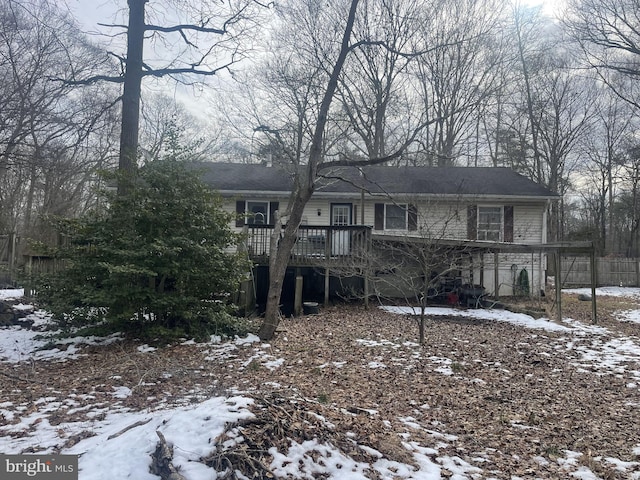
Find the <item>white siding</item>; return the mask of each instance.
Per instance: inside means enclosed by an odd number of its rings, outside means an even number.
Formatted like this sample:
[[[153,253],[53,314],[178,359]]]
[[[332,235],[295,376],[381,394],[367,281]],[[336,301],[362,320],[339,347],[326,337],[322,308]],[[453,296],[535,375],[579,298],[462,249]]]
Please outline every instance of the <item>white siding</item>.
[[[397,204],[411,204],[417,206],[417,216],[418,230],[415,232],[407,232],[408,234],[436,238],[466,238],[466,205],[461,206],[456,203],[430,202],[424,201],[398,200]],[[373,226],[375,223],[375,203],[384,203],[388,204],[393,203],[390,199],[366,199],[365,204],[365,225]],[[360,212],[361,207],[360,202],[356,202],[358,213],[357,224],[360,224],[361,213]],[[385,233],[378,230],[373,233]]]
[[[467,239],[467,205],[459,202],[435,202],[398,200],[397,203],[412,204],[417,207],[418,229],[405,234],[437,239]],[[500,297],[514,294],[514,270],[517,276],[524,267],[528,271],[530,293],[537,296],[545,287],[544,282],[547,259],[545,254],[536,253],[532,254],[499,254],[498,284]],[[508,203],[514,206],[514,243],[539,244],[543,239],[543,223],[546,204],[520,204]],[[330,224],[331,203],[349,203],[354,206],[352,222],[357,225],[361,225],[361,213],[362,205],[359,199],[342,200],[338,199],[316,198],[311,199],[305,208],[303,216],[303,224],[314,226],[325,226]],[[495,270],[493,254],[474,255],[472,268],[466,267],[469,282],[482,285],[489,294],[493,295],[495,288]],[[392,203],[387,199],[370,197],[365,200],[364,225],[373,226],[375,222],[375,203]],[[227,198],[224,203],[224,210],[235,213],[235,198]],[[260,199],[280,202],[280,210],[286,208],[287,198],[262,198]],[[404,233],[373,230],[373,234],[390,233]],[[240,230],[233,221],[232,225],[236,231]],[[478,201],[477,205],[490,205]],[[254,199],[248,195],[246,199]]]
[[[398,203],[406,204],[410,203],[416,205],[418,214],[418,231],[406,233],[427,238],[467,239],[467,205],[459,202],[410,201],[398,200]],[[536,244],[542,242],[545,204],[540,203],[533,205],[514,205],[514,243]],[[305,208],[303,215],[303,224],[314,226],[329,225],[331,220],[330,215],[332,203],[349,203],[354,206],[352,222],[357,225],[361,224],[361,210],[362,206],[360,200],[351,199],[343,201],[317,197],[311,199]],[[374,204],[379,203],[392,203],[387,199],[378,199],[366,198],[365,203],[365,225],[373,226],[375,222]],[[235,199],[227,198],[224,204],[224,209],[235,214]],[[287,198],[264,198],[264,200],[279,201],[281,210],[286,208]],[[373,233],[385,233],[375,229]],[[251,195],[246,198],[251,199]]]
[[[442,239],[440,238],[467,239],[467,206],[456,202],[447,204],[442,202],[422,202],[416,204],[418,211],[418,231],[417,235],[427,238]]]
[[[499,254],[498,283],[498,296],[509,296],[514,294],[514,288],[517,284],[517,278],[522,269],[527,269],[530,293],[535,296],[539,295],[541,290],[545,290],[545,274],[547,259],[545,254],[538,253],[528,254],[504,254]],[[495,258],[493,254],[485,254],[474,258],[473,283],[482,285],[491,296],[495,294]],[[516,281],[514,284],[514,272]]]
[[[542,242],[543,222],[544,212],[546,205],[514,205],[514,243],[527,243],[536,244]]]
[[[330,224],[330,201],[320,198],[311,198],[305,208],[303,215],[303,224],[314,226],[325,226]],[[321,215],[317,215],[319,211]]]

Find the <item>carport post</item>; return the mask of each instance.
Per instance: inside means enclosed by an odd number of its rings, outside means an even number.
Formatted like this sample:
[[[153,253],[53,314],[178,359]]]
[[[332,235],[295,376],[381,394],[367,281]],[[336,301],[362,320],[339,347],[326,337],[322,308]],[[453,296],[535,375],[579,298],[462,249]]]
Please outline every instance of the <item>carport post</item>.
[[[562,301],[561,292],[562,286],[561,263],[561,256],[560,249],[556,249],[555,254],[555,283],[556,295],[557,315],[557,319],[560,323],[562,320]]]
[[[324,281],[325,279],[324,292],[324,305],[325,307],[329,305],[329,299],[330,277],[330,272],[329,268],[325,268],[325,276]]]
[[[364,300],[365,308],[369,308],[369,294],[370,296],[369,287],[369,276],[367,271],[364,276]]]
[[[302,313],[302,308],[303,286],[303,275],[297,275],[295,283],[294,304],[294,315],[299,317]]]
[[[595,325],[597,322],[596,294],[597,278],[597,268],[596,261],[595,250],[596,249],[592,248],[590,254],[590,263],[591,285],[592,311],[592,321]]]
[[[499,272],[499,255],[497,250],[495,250],[494,253],[494,296],[496,300],[499,299],[499,289],[500,285]]]

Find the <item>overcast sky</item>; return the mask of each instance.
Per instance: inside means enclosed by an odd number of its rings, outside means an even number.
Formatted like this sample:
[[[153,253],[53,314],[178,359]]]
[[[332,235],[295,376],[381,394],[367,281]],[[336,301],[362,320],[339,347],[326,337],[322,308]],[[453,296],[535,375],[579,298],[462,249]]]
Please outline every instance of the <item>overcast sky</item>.
[[[109,28],[98,24],[127,24],[127,0],[57,0],[65,3],[82,28],[94,43],[109,45],[109,49],[119,54],[124,54],[126,50],[126,38],[123,34],[123,30],[118,28]],[[187,106],[192,113],[200,117],[207,117],[209,112],[209,105],[216,103],[212,96],[212,91],[195,91],[189,88],[180,86],[173,82],[156,82],[155,87],[145,80],[145,88],[150,88],[176,98]],[[546,14],[551,16],[559,14],[566,0],[511,0],[528,5],[542,5]],[[151,54],[147,46],[146,55]],[[215,80],[225,82],[221,77]],[[163,0],[151,0],[150,1],[160,2]],[[163,54],[155,52],[158,57]]]
[[[66,0],[69,9],[74,16],[86,30],[95,30],[99,28],[104,31],[106,29],[97,26],[98,23],[112,23],[117,12],[122,9],[127,5],[126,0]],[[124,19],[118,18],[119,23]]]
[[[62,0],[66,2],[71,12],[87,31],[94,31],[99,30],[103,32],[107,32],[110,30],[103,27],[99,27],[97,23],[125,23],[126,19],[124,15],[127,4],[126,0]],[[527,5],[542,5],[545,12],[549,15],[558,15],[566,2],[566,0],[512,0],[515,2],[519,1]]]

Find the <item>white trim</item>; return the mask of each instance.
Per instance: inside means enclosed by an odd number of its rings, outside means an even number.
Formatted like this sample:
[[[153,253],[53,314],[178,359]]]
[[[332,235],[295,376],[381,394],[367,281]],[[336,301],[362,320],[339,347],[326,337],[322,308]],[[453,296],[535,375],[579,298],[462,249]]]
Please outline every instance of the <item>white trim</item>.
[[[389,192],[385,193],[368,193],[366,199],[376,200],[394,198],[416,198],[458,199],[466,202],[476,200],[499,202],[514,204],[521,202],[526,203],[540,203],[560,200],[560,196],[510,195],[480,194],[440,194],[424,193]],[[290,197],[291,191],[237,190],[216,190],[216,192],[223,196],[239,196],[243,197],[249,195],[256,197]],[[357,192],[324,192],[320,190],[313,193],[313,198],[320,198],[357,199],[361,199],[361,193]]]

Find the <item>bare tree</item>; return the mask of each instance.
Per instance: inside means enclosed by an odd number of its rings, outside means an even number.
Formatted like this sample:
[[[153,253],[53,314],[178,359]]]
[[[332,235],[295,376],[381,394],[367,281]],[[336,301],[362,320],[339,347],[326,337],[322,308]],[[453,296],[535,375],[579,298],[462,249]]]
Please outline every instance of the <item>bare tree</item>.
[[[533,178],[540,179],[542,176],[541,157],[539,143],[539,129],[537,125],[537,113],[534,107],[537,101],[534,84],[535,78],[545,72],[545,53],[550,52],[550,40],[540,42],[539,37],[540,31],[544,28],[539,9],[535,10],[517,5],[513,9],[513,23],[516,40],[517,52],[524,103],[533,156]]]
[[[578,165],[577,147],[593,116],[595,110],[592,100],[595,90],[595,83],[593,77],[577,75],[576,55],[569,50],[557,26],[542,16],[539,11],[518,6],[514,11],[514,36],[518,59],[517,88],[512,94],[512,100],[502,132],[504,152],[508,154],[506,160],[512,167],[560,195],[566,194],[570,186],[569,177]],[[563,205],[552,204],[549,219],[549,239],[556,240],[563,238]],[[540,40],[543,31],[547,34]]]
[[[140,130],[140,151],[145,161],[154,160],[171,154],[175,158],[184,158],[193,161],[208,161],[215,155],[220,147],[219,131],[211,122],[198,118],[189,112],[185,104],[163,94],[154,94],[148,96],[142,104],[142,118]]]
[[[270,64],[277,66],[270,71],[285,74],[272,77],[271,84],[274,92],[281,88],[280,105],[273,105],[276,110],[284,105],[290,107],[290,112],[283,112],[284,125],[292,129],[266,124],[259,125],[260,131],[271,136],[272,140],[292,140],[289,144],[283,141],[283,151],[288,151],[286,169],[293,179],[293,190],[286,207],[276,215],[270,254],[270,283],[264,320],[259,333],[262,339],[271,339],[278,325],[280,298],[284,276],[290,253],[295,243],[304,208],[316,188],[318,179],[339,167],[378,164],[393,161],[401,156],[415,141],[420,131],[438,118],[428,118],[420,111],[408,111],[401,134],[395,134],[393,149],[376,147],[371,149],[371,153],[384,152],[382,156],[370,156],[365,139],[374,139],[375,135],[344,137],[347,129],[343,128],[346,110],[355,97],[354,90],[344,91],[340,88],[365,85],[371,78],[357,82],[352,75],[359,69],[354,67],[366,59],[395,58],[394,49],[387,43],[392,36],[386,32],[384,38],[367,37],[359,38],[354,33],[355,26],[365,24],[368,11],[360,8],[358,0],[351,0],[346,13],[339,1],[320,6],[315,2],[294,2],[289,5],[280,5],[283,25],[287,25],[286,33],[278,40],[297,46],[295,53],[288,53],[281,61],[276,54]],[[363,131],[373,132],[385,124],[375,121],[378,114],[389,116],[390,111],[383,108],[377,114],[365,115],[357,119]],[[342,30],[340,43],[334,42],[324,29],[325,25],[340,26]],[[391,55],[373,55],[371,48],[391,50]],[[400,57],[418,56],[420,52],[412,48]],[[384,77],[390,80],[397,74],[386,69]],[[367,32],[372,35],[381,29],[367,28]],[[406,65],[405,61],[395,64],[402,71]],[[293,24],[299,26],[294,31],[287,27]],[[279,51],[286,50],[281,43]]]
[[[119,164],[119,170],[123,173],[118,188],[120,194],[124,194],[130,189],[130,180],[135,176],[138,150],[140,105],[143,77],[170,77],[181,83],[192,84],[196,82],[188,78],[193,75],[200,78],[214,76],[243,59],[246,52],[239,39],[246,35],[253,21],[252,8],[260,4],[252,0],[232,0],[225,2],[202,1],[196,6],[186,0],[173,0],[163,5],[155,1],[156,9],[145,10],[148,0],[128,0],[128,25],[109,25],[115,28],[124,28],[127,33],[127,55],[120,55],[110,52],[120,63],[122,72],[118,75],[100,75],[83,78],[78,76],[66,81],[75,84],[88,84],[104,81],[123,84]],[[161,43],[165,49],[165,54],[174,56],[158,65],[145,61],[143,50],[147,42]],[[158,19],[176,19],[176,24],[164,25],[146,22],[154,17]]]
[[[591,96],[590,90],[594,86],[589,80],[577,77],[568,72],[560,71],[553,74],[546,85],[545,92],[546,101],[540,112],[539,117],[540,148],[544,165],[540,170],[542,177],[535,179],[554,192],[564,196],[568,192],[570,185],[569,178],[578,166],[577,146],[580,138],[586,130],[593,117],[594,111],[593,105],[590,101]],[[549,235],[551,239],[561,240],[563,236],[563,218],[564,212],[562,205],[552,204],[551,209]]]
[[[80,36],[77,28],[69,17],[45,0],[27,3],[10,0],[0,6],[0,68],[3,78],[0,101],[0,228],[15,231],[22,228],[29,230],[32,226],[34,213],[42,214],[75,210],[84,200],[85,187],[96,167],[96,160],[107,153],[105,149],[94,157],[87,152],[97,152],[97,136],[105,131],[107,114],[114,101],[107,89],[91,88],[84,92],[50,79],[77,72],[81,74],[89,72],[95,67],[96,49]]]
[[[338,53],[333,62],[317,113],[317,118],[313,127],[312,136],[308,156],[304,165],[299,165],[294,172],[294,186],[286,210],[281,214],[276,215],[275,226],[272,238],[269,265],[269,287],[264,321],[259,332],[260,338],[267,340],[272,338],[277,328],[279,320],[279,305],[285,273],[290,253],[296,241],[298,228],[301,223],[304,209],[314,190],[317,176],[322,167],[324,146],[325,132],[332,102],[338,85],[340,75],[346,59],[352,48],[351,37],[358,8],[359,0],[351,0]]]
[[[477,127],[482,111],[491,97],[500,90],[502,83],[502,64],[505,59],[505,39],[501,32],[504,28],[503,2],[466,0],[459,2],[435,2],[435,9],[425,5],[422,17],[420,42],[427,46],[435,47],[431,54],[420,56],[414,64],[415,83],[424,109],[433,121],[428,128],[424,129],[420,137],[423,153],[429,165],[453,165],[462,154],[462,146],[476,136]]]
[[[630,137],[637,126],[638,119],[632,106],[615,95],[604,87],[596,99],[597,112],[589,129],[581,142],[580,150],[589,161],[580,168],[585,174],[591,188],[583,195],[587,196],[586,200],[590,203],[598,233],[596,242],[600,254],[615,253],[614,200],[626,156],[625,149],[629,146]]]
[[[617,201],[614,207],[617,211],[614,213],[618,225],[621,249],[622,253],[630,257],[637,257],[640,253],[640,149],[636,146],[628,149],[625,161],[623,163],[624,174],[622,176],[623,192],[618,195]]]
[[[409,316],[417,319],[420,345],[426,341],[427,307],[435,303],[446,303],[457,304],[461,287],[470,288],[470,248],[452,239],[454,231],[459,228],[461,210],[466,210],[466,204],[461,201],[427,201],[416,198],[389,198],[385,199],[400,208],[409,208],[416,224],[415,230],[406,235],[389,237],[373,238],[371,247],[353,252],[352,261],[338,266],[329,266],[331,273],[339,278],[355,276],[365,279],[371,287],[369,292],[350,292],[357,298],[364,298],[364,294],[375,297],[379,302],[395,304],[403,303],[418,312]]]
[[[640,2],[636,0],[571,0],[565,22],[569,32],[582,48],[588,65],[596,69],[603,81],[619,96],[639,108],[637,85],[627,83],[624,88],[620,88],[622,84],[616,80],[617,74],[637,79],[640,74]]]
[[[394,0],[379,2],[367,2],[354,28],[354,42],[363,42],[362,47],[353,51],[341,77],[336,99],[341,105],[345,120],[339,124],[344,130],[343,136],[352,141],[354,151],[367,158],[379,158],[396,149],[398,142],[403,142],[403,135],[412,105],[419,107],[410,84],[409,64],[420,56],[420,52],[415,52],[414,37],[422,3],[411,0]]]
[[[571,0],[565,22],[568,31],[582,49],[586,65],[594,69],[601,81],[609,87],[614,94],[631,105],[637,111],[640,107],[638,99],[638,79],[640,75],[640,2],[636,0],[619,0],[612,2],[601,0]],[[622,174],[619,180],[620,191],[616,199],[611,198],[613,188],[608,186],[609,202],[609,235],[620,235],[620,242],[610,238],[609,245],[618,244],[620,249],[632,251],[634,242],[637,242],[637,214],[631,209],[631,215],[627,216],[628,208],[632,209],[636,206],[637,192],[637,166],[635,148],[631,147],[626,155],[621,156]],[[622,237],[631,239],[624,248]],[[630,219],[625,227],[619,226],[625,222]],[[620,144],[614,146],[619,150]]]

